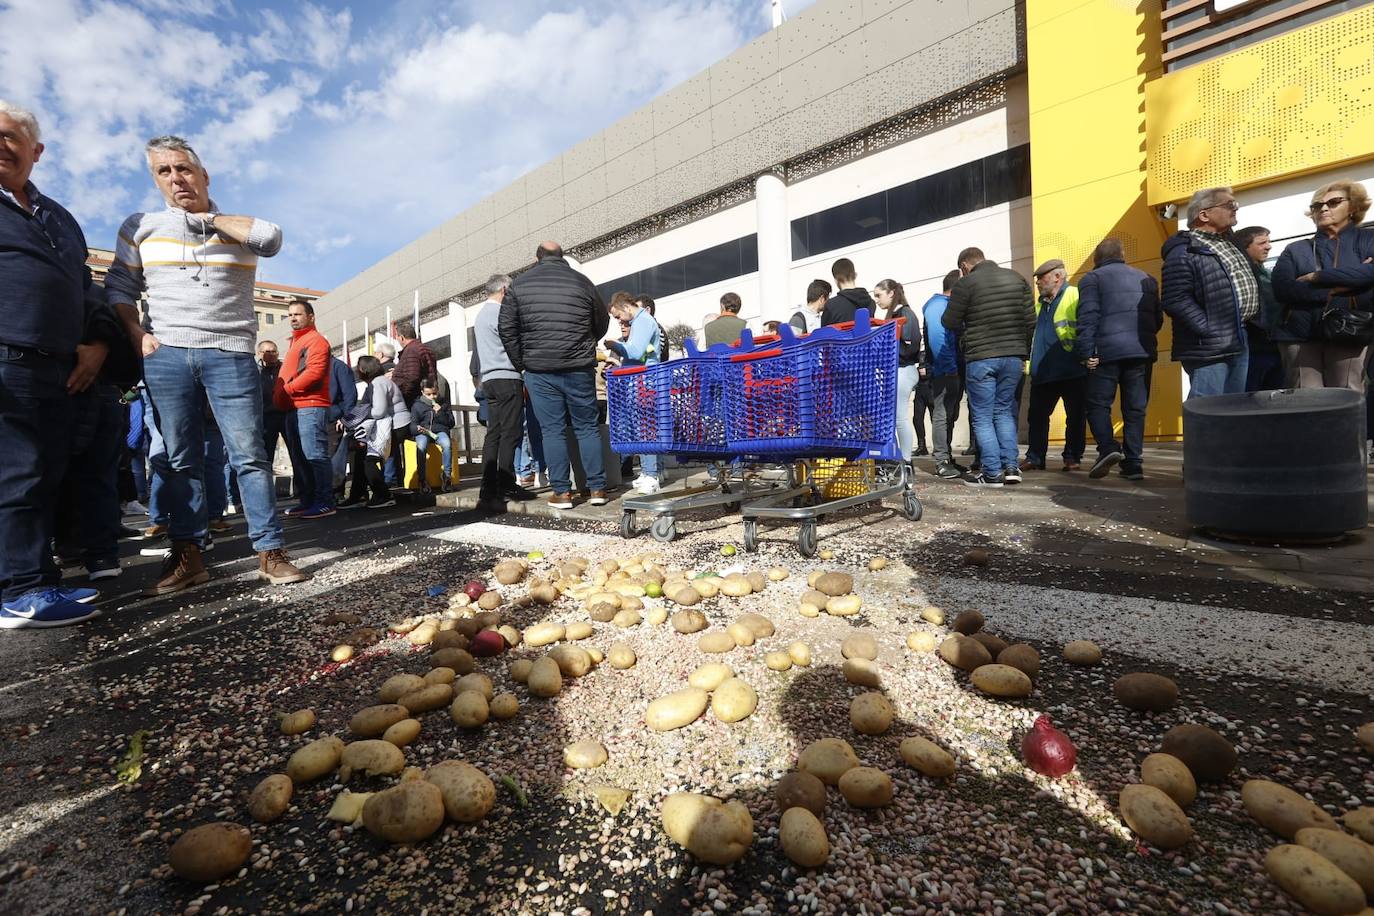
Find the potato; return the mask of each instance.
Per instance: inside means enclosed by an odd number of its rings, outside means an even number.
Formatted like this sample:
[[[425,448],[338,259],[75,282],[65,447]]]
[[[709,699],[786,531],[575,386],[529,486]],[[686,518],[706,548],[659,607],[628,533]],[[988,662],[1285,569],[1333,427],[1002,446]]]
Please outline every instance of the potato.
[[[356,713],[349,722],[349,730],[352,734],[366,738],[379,736],[390,726],[411,716],[408,708],[396,703],[390,703],[368,707]]]
[[[383,740],[402,748],[407,746],[417,738],[421,729],[421,723],[416,719],[411,718],[403,720],[392,725],[381,735]]]
[[[790,572],[787,568],[781,567],[771,567],[767,573],[767,578],[771,581],[781,581],[785,580],[789,577]]]
[[[459,678],[453,686],[454,694],[465,692],[478,692],[488,701],[495,695],[491,679],[485,674],[474,672]]]
[[[894,790],[891,778],[883,771],[873,767],[859,766],[850,769],[840,776],[837,784],[841,794],[851,806],[859,808],[872,808],[883,807],[892,803]]]
[[[738,622],[727,625],[726,632],[730,637],[735,646],[739,646],[743,647],[752,646],[756,640],[754,633],[748,626]]]
[[[428,645],[432,641],[439,631],[437,621],[425,621],[416,627],[407,634],[407,641],[413,645]]]
[[[528,659],[519,659],[511,663],[509,670],[509,675],[512,681],[519,683],[525,683],[527,680],[534,662]]]
[[[549,698],[556,696],[562,691],[562,680],[561,671],[557,662],[552,658],[546,656],[534,662],[528,674],[526,682],[529,691],[533,696]]]
[[[736,618],[736,622],[749,628],[757,640],[771,637],[775,632],[775,625],[768,617],[755,613],[745,613]]]
[[[814,775],[808,772],[797,770],[785,774],[779,781],[775,788],[775,798],[779,811],[783,812],[794,807],[803,807],[819,817],[823,814],[826,803],[826,788],[824,783]]]
[[[886,557],[881,556],[877,556],[870,559],[867,565],[867,569],[871,572],[875,572],[880,571],[887,567],[888,561]]]
[[[168,860],[173,872],[183,879],[199,883],[212,883],[234,874],[246,863],[252,847],[251,832],[244,826],[229,822],[212,822],[192,829],[182,834],[171,847]]]
[[[618,610],[622,607],[622,597],[616,593],[602,590],[591,594],[584,602],[585,607],[589,609],[598,604],[608,604]]]
[[[643,600],[639,597],[631,595],[622,596],[621,610],[641,611],[644,606]]]
[[[576,646],[562,645],[549,651],[548,656],[558,665],[561,675],[565,677],[582,677],[592,670],[593,664],[591,657],[586,650]]]
[[[558,591],[553,585],[542,581],[532,582],[528,590],[528,595],[533,602],[542,605],[550,605],[558,601]]]
[[[800,600],[799,608],[804,616],[815,617],[824,609],[830,598],[822,592],[814,590],[805,591]]]
[[[500,720],[506,720],[514,717],[519,711],[518,699],[512,693],[503,693],[495,696],[489,704],[489,712],[491,717]]]
[[[611,622],[617,627],[622,628],[627,628],[638,626],[643,620],[642,616],[637,610],[622,609],[613,617]]]
[[[830,597],[836,597],[849,594],[853,589],[853,579],[851,575],[841,572],[826,572],[817,577],[811,585],[815,589]]]
[[[592,621],[602,623],[611,622],[620,609],[606,602],[600,602],[593,605],[588,609],[588,613]]]
[[[1007,665],[1022,671],[1032,680],[1038,677],[1040,662],[1039,654],[1033,647],[1025,643],[1016,643],[1008,646],[996,655],[995,659],[998,664]]]
[[[971,609],[959,613],[954,620],[953,629],[958,633],[969,636],[981,630],[985,624],[985,616],[977,610]]]
[[[741,859],[753,841],[753,821],[748,809],[738,801],[723,802],[713,797],[687,793],[675,793],[665,798],[661,811],[663,828],[669,837],[700,859],[711,864],[728,865]]]
[[[857,732],[868,735],[883,735],[890,727],[896,711],[886,696],[877,692],[865,692],[855,697],[851,702],[849,715],[851,723]]]
[[[501,619],[500,614],[490,611],[483,611],[475,615],[474,618],[480,630],[493,629],[500,625]]]
[[[805,618],[818,618],[824,606],[818,607],[806,602],[802,602],[799,607],[798,611],[801,616]]]
[[[262,779],[254,789],[249,798],[249,814],[258,823],[270,823],[281,817],[289,807],[294,785],[290,777],[283,774],[275,774]]]
[[[450,819],[460,823],[473,823],[479,821],[489,813],[495,802],[495,786],[485,773],[465,762],[449,760],[432,766],[425,773],[425,780],[440,789],[444,811]]]
[[[394,775],[401,772],[404,767],[404,755],[400,748],[383,740],[371,739],[351,743],[345,746],[340,759],[339,780],[346,783],[356,771],[367,775]]]
[[[1142,784],[1132,784],[1124,787],[1119,794],[1119,808],[1122,818],[1133,832],[1152,845],[1165,850],[1175,849],[1188,843],[1193,835],[1193,829],[1186,815],[1173,799],[1156,787]]]
[[[325,816],[329,820],[345,824],[353,824],[361,819],[363,806],[373,793],[355,793],[345,788],[335,799]]]
[[[471,639],[481,628],[477,621],[470,616],[455,621],[455,630],[466,638]]]
[[[989,652],[991,657],[995,659],[999,653],[1008,647],[1008,643],[1000,637],[984,630],[981,630],[969,636],[984,646]]]
[[[520,645],[523,638],[521,632],[511,625],[503,625],[497,628],[497,632],[501,635],[507,647],[514,647]]]
[[[280,716],[279,726],[283,735],[295,735],[303,733],[314,727],[317,721],[316,714],[313,709],[304,709]]]
[[[1102,660],[1102,653],[1099,647],[1090,640],[1075,640],[1066,644],[1063,649],[1063,658],[1071,664],[1086,666],[1096,665]]]
[[[1023,698],[1029,696],[1032,690],[1032,683],[1025,673],[1014,667],[994,663],[980,666],[971,673],[971,682],[976,688],[989,695],[1006,698]]]
[[[907,634],[905,641],[907,647],[911,650],[917,652],[926,652],[933,651],[937,644],[935,635],[927,631],[913,631]]]
[[[953,756],[933,742],[923,737],[908,737],[899,744],[899,753],[903,761],[923,774],[933,778],[945,778],[954,774],[955,768],[955,760]]]
[[[423,678],[424,682],[428,685],[443,684],[448,685],[452,685],[456,678],[456,673],[453,669],[445,667],[438,667],[430,670]]]
[[[824,827],[814,813],[803,807],[794,807],[784,811],[779,824],[779,843],[785,855],[796,864],[809,869],[823,865],[829,859],[830,848]]]
[[[1195,800],[1197,793],[1196,782],[1191,772],[1183,762],[1172,755],[1161,753],[1147,755],[1140,767],[1141,783],[1158,788],[1171,798],[1181,808],[1186,808]]]
[[[855,658],[861,658],[875,661],[878,655],[878,647],[876,639],[870,634],[865,632],[856,632],[844,639],[841,646],[842,657],[846,659]]]
[[[1336,830],[1311,827],[1299,829],[1295,837],[1297,844],[1317,852],[1358,883],[1368,898],[1374,899],[1374,847],[1360,839]]]
[[[716,597],[720,593],[722,580],[714,575],[694,580],[688,588],[696,591],[703,599],[708,599]]]
[[[354,656],[355,652],[353,645],[345,643],[340,643],[331,650],[330,657],[331,661],[338,663],[346,662]]]
[[[363,822],[368,832],[387,842],[399,844],[417,842],[434,834],[443,824],[445,809],[442,793],[438,786],[424,780],[409,780],[389,789],[373,794],[363,806]]]
[[[502,561],[494,567],[493,574],[498,583],[502,585],[516,584],[522,580],[526,574],[526,569],[523,564],[512,561]]]
[[[646,616],[646,619],[650,625],[659,626],[665,622],[668,616],[666,608],[660,606],[656,606],[649,609]]]
[[[652,730],[662,732],[684,727],[699,718],[705,710],[709,701],[709,695],[704,689],[690,687],[651,701],[646,711],[646,723]]]
[[[454,648],[445,648],[433,652],[430,657],[430,664],[434,667],[446,667],[452,669],[456,675],[462,676],[474,672],[476,665],[475,660],[471,654],[464,649]]]
[[[731,574],[723,579],[720,585],[720,592],[728,597],[742,597],[752,594],[753,588],[746,576],[739,574]]]
[[[569,745],[565,747],[563,756],[565,765],[573,769],[587,769],[599,767],[607,761],[608,755],[605,747],[601,742],[593,740],[583,740]]]
[[[1293,790],[1272,781],[1260,779],[1249,779],[1242,785],[1241,798],[1247,813],[1262,825],[1287,839],[1293,839],[1300,828],[1311,827],[1332,830],[1340,830],[1334,818],[1314,803]]]
[[[1117,701],[1127,708],[1140,711],[1163,712],[1172,708],[1178,702],[1178,689],[1176,683],[1168,677],[1146,672],[1131,672],[1117,679],[1113,685],[1112,691]]]
[[[763,591],[767,588],[768,580],[763,572],[755,571],[750,571],[744,575],[749,583],[753,593],[758,593]]]
[[[378,699],[385,704],[394,704],[402,696],[420,689],[426,685],[421,676],[410,674],[398,674],[390,677],[384,682],[378,692]]]
[[[825,574],[825,570],[814,570],[808,574],[806,580],[808,588],[814,589],[816,581],[823,575]]]
[[[773,651],[765,654],[764,659],[764,663],[770,670],[779,671],[788,671],[793,665],[793,661],[791,656],[787,652],[781,651]]]
[[[1374,722],[1370,722],[1362,725],[1358,728],[1356,733],[1357,743],[1368,753],[1374,754]]]
[[[557,623],[539,623],[527,628],[524,632],[523,636],[525,644],[532,647],[539,647],[557,642],[563,639],[565,634],[565,626]]]
[[[842,667],[842,672],[849,683],[876,689],[881,687],[881,680],[879,670],[875,662],[865,659],[854,658],[845,660]]]
[[[786,650],[792,661],[796,665],[804,667],[809,667],[812,660],[812,653],[810,647],[804,642],[797,641],[789,645]]]
[[[632,648],[623,643],[614,643],[608,651],[607,656],[612,667],[618,670],[624,670],[635,666],[638,658]]]
[[[699,611],[691,610],[682,610],[674,613],[671,618],[671,624],[677,633],[690,634],[705,629],[707,625],[707,620],[704,614]]]
[[[862,607],[862,599],[857,594],[848,594],[841,596],[829,598],[825,606],[825,611],[830,615],[843,617],[852,616],[858,613]]]
[[[989,551],[982,548],[975,548],[966,552],[963,558],[964,565],[978,567],[985,567],[989,564],[990,556]]]
[[[945,620],[945,615],[943,610],[934,606],[926,606],[921,612],[922,619],[931,624],[938,626],[944,625]]]
[[[698,647],[703,653],[718,654],[730,651],[736,648],[736,643],[732,635],[727,631],[712,631],[701,636],[698,641]]]
[[[398,705],[405,707],[409,712],[411,717],[427,712],[442,708],[450,703],[454,693],[454,687],[449,684],[431,684],[422,689],[405,695],[398,700]]]
[[[594,646],[589,646],[586,651],[594,667],[598,666],[605,660],[604,655],[600,649]]]
[[[344,745],[342,740],[334,736],[327,736],[316,740],[296,750],[289,758],[286,769],[287,775],[297,784],[314,780],[333,772],[339,765]]]
[[[477,603],[478,607],[486,611],[491,611],[495,610],[501,606],[503,602],[503,597],[498,591],[490,590],[485,592],[478,598]]]
[[[720,721],[730,723],[739,721],[753,714],[758,704],[757,692],[746,682],[735,676],[723,682],[714,692],[711,697],[711,707],[713,712]]]
[[[1194,724],[1183,724],[1170,729],[1163,738],[1160,750],[1184,761],[1198,782],[1220,782],[1236,767],[1237,754],[1230,742],[1213,730],[1205,726]]]
[[[1341,822],[1349,829],[1368,843],[1374,844],[1374,807],[1365,806],[1351,810],[1342,815]]]
[[[1356,881],[1316,851],[1299,845],[1280,845],[1269,851],[1264,860],[1266,870],[1280,887],[1303,906],[1320,916],[1338,916],[1360,913],[1365,905],[1365,892]]]
[[[734,672],[729,666],[718,663],[707,663],[696,668],[689,675],[688,680],[689,686],[709,691],[715,690],[722,683],[734,676]]]
[[[570,641],[576,641],[588,638],[593,635],[594,629],[589,622],[577,622],[567,626],[565,630],[565,638]]]
[[[433,650],[448,648],[466,649],[468,645],[468,637],[455,629],[441,630],[430,644]]]
[[[702,593],[693,586],[687,585],[677,590],[670,595],[671,600],[676,604],[686,607],[690,607],[699,603],[702,599]]]
[[[814,775],[827,785],[836,785],[844,772],[860,765],[853,748],[846,741],[836,738],[824,738],[811,742],[799,755],[797,769]]]
[[[952,634],[939,645],[938,652],[941,658],[953,666],[962,670],[971,672],[984,665],[991,664],[991,655],[984,646],[968,637],[960,634]]]
[[[479,691],[469,690],[457,693],[450,706],[450,715],[455,724],[462,728],[477,728],[487,723],[490,713],[489,702],[484,694]]]
[[[326,616],[321,622],[326,625],[335,625],[356,626],[360,624],[362,619],[359,615],[349,612],[335,612]]]

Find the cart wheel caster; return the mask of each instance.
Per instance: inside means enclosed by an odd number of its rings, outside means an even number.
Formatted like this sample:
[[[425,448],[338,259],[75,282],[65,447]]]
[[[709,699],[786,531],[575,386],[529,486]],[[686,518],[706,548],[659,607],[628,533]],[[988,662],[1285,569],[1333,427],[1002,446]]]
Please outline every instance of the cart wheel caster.
[[[659,542],[668,543],[675,539],[677,534],[674,517],[667,515],[657,517],[652,524],[650,532],[652,537]]]
[[[632,538],[636,535],[635,522],[636,513],[632,510],[625,510],[622,514],[620,524],[620,533],[623,538],[628,539]]]
[[[913,491],[908,490],[903,493],[903,512],[907,519],[914,521],[919,521],[923,513],[923,508],[921,503]]]
[[[799,552],[806,558],[813,558],[817,552],[818,539],[816,522],[808,521],[803,523],[799,530],[797,539]]]
[[[751,553],[756,552],[758,547],[757,528],[757,523],[752,520],[746,520],[743,525],[744,536],[743,543],[746,552]]]

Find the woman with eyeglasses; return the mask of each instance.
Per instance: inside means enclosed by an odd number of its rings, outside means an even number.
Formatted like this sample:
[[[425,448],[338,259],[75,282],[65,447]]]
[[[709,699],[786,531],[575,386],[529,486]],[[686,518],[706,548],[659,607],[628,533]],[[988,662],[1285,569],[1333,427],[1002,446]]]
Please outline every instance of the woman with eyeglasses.
[[[1366,324],[1345,319],[1374,311],[1374,229],[1360,227],[1372,201],[1362,183],[1342,179],[1321,187],[1313,196],[1309,211],[1316,230],[1312,239],[1294,241],[1281,253],[1273,273],[1273,291],[1283,310],[1282,321],[1273,334],[1283,359],[1288,388],[1336,387],[1364,392],[1364,368],[1374,330],[1374,321]]]

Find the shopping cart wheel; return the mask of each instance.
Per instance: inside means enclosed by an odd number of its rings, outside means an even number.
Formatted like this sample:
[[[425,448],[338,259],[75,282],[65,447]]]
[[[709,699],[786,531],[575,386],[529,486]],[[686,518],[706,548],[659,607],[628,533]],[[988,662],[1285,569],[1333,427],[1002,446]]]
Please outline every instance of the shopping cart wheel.
[[[654,520],[651,527],[651,536],[659,542],[668,543],[675,539],[677,534],[674,517],[670,515],[661,515]]]
[[[743,524],[743,542],[746,552],[752,553],[756,552],[758,547],[757,528],[757,522],[752,520],[745,520]]]
[[[912,490],[908,489],[903,492],[903,513],[910,521],[919,521],[923,513],[923,508],[920,501]]]
[[[636,513],[632,510],[624,510],[621,517],[620,528],[621,537],[627,539],[632,538],[637,534],[635,526]]]
[[[808,520],[803,522],[799,530],[797,540],[799,552],[806,558],[810,558],[816,556],[818,540],[817,526],[815,521]]]

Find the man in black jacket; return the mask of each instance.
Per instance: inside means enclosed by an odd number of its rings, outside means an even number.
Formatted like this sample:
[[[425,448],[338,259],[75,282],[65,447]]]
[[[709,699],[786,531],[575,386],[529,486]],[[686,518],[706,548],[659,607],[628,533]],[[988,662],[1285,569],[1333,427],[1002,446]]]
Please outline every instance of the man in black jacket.
[[[526,389],[543,434],[545,459],[551,487],[550,506],[559,509],[572,508],[570,461],[564,430],[569,424],[575,434],[592,506],[606,503],[606,481],[598,419],[595,373],[597,343],[606,336],[610,313],[590,279],[569,265],[558,242],[546,241],[537,248],[535,265],[514,279],[507,291],[499,314],[499,337],[515,370],[523,372]]]
[[[981,249],[970,247],[958,254],[958,267],[963,275],[950,292],[950,302],[941,319],[944,328],[959,331],[966,362],[966,384],[973,425],[979,448],[981,470],[966,474],[963,482],[972,487],[1001,487],[1005,482],[1018,483],[1021,479],[1018,461],[1015,395],[1028,356],[1036,322],[1033,293],[1027,281],[1017,273],[985,259]]]
[[[838,288],[836,295],[827,301],[822,311],[821,322],[822,326],[828,326],[839,323],[853,321],[858,308],[868,309],[871,316],[875,316],[876,309],[875,304],[868,290],[861,288],[857,285],[857,271],[852,261],[847,258],[839,258],[832,266],[832,273]]]

